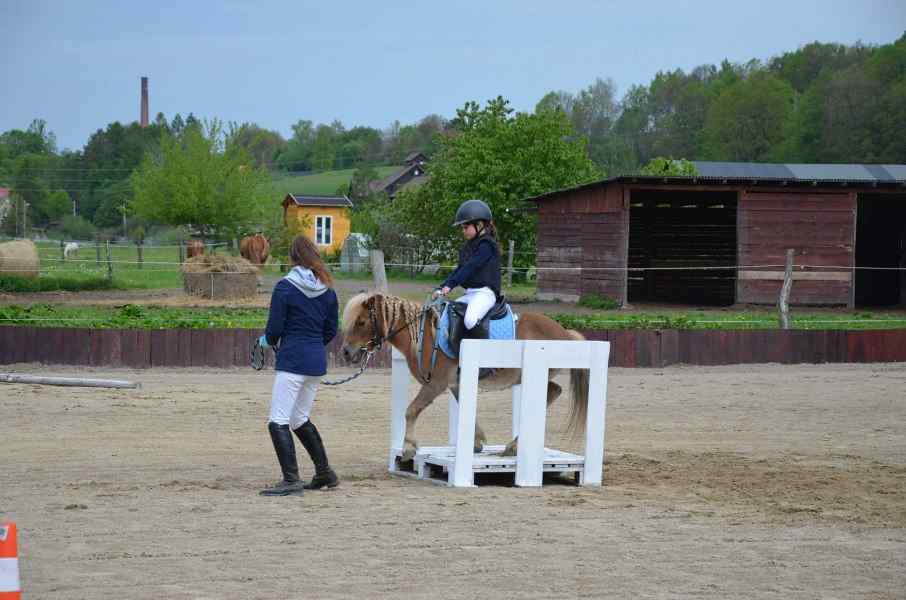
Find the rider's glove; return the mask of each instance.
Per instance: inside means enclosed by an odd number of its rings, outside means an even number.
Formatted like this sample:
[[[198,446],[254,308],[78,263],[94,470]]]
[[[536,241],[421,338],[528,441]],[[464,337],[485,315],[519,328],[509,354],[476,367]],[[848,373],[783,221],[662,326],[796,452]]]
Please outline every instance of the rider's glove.
[[[267,342],[266,335],[261,335],[258,341],[259,345],[263,348],[267,348],[271,345]]]

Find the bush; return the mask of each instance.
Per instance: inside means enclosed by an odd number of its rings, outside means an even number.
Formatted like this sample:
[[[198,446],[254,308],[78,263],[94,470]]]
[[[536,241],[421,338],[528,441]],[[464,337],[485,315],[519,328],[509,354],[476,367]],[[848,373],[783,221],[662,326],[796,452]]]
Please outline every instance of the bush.
[[[578,302],[578,305],[589,308],[603,310],[611,310],[619,307],[619,303],[615,300],[609,297],[595,294],[587,294],[581,296]]]
[[[60,229],[67,239],[85,241],[95,238],[96,227],[90,222],[81,216],[75,215],[67,215],[62,218]]]
[[[12,276],[0,275],[0,292],[34,292],[57,291],[78,291],[115,289],[115,284],[104,277],[95,277],[74,279],[64,277],[46,276],[30,279]]]

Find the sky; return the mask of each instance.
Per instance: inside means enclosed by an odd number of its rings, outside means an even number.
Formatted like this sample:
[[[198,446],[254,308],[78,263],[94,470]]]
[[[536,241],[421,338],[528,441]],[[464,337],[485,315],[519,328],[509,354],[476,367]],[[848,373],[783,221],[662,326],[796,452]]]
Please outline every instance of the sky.
[[[237,122],[252,122],[290,138],[292,124],[301,119],[385,128],[392,122],[414,123],[432,112],[449,118],[468,100],[484,101],[502,94],[518,110],[529,111],[548,90],[579,91],[599,77],[614,79],[620,96],[633,84],[647,84],[658,71],[768,58],[813,42],[882,44],[894,41],[906,31],[906,0],[602,1],[503,0],[426,2],[222,1],[217,2],[156,0],[143,2],[0,0],[0,79],[4,89],[0,103],[0,130],[25,129],[34,118],[45,119],[60,149],[81,149],[93,132],[114,121],[131,122],[140,118],[140,76],[149,76],[150,118],[162,111],[169,120],[177,113]]]

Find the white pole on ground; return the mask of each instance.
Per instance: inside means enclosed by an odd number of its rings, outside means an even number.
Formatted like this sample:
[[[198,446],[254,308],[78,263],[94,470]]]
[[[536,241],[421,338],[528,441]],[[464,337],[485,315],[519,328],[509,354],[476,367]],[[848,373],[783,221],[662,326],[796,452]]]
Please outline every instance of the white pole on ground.
[[[474,487],[473,459],[478,387],[478,370],[480,350],[480,341],[467,339],[461,342],[460,355],[460,368],[458,416],[456,430],[455,459],[453,469],[450,475],[451,485],[458,487]]]
[[[537,487],[542,486],[546,408],[546,396],[548,376],[548,366],[544,354],[544,342],[526,341],[523,348],[522,365],[522,386],[519,428],[519,435],[516,465],[515,485],[522,487]]]
[[[606,408],[607,374],[610,346],[609,342],[592,342],[587,405],[585,456],[583,470],[580,476],[580,486],[600,486],[602,482],[606,423]]]
[[[396,452],[402,450],[405,431],[405,414],[408,406],[409,394],[409,371],[405,356],[394,347],[391,349],[392,360],[391,366],[392,370],[391,375],[392,396],[390,432],[391,430],[389,468],[392,472],[396,469]]]
[[[37,376],[9,373],[0,373],[0,382],[7,383],[12,383],[35,384],[65,386],[86,387],[119,388],[141,388],[141,383],[122,380],[112,380],[79,378],[57,377]]]

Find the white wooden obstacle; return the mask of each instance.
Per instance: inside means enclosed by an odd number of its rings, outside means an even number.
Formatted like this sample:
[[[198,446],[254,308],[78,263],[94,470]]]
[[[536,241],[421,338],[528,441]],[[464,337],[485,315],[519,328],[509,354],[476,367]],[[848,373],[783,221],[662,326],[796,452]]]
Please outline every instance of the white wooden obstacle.
[[[400,463],[405,433],[405,413],[409,403],[409,372],[405,357],[394,348],[392,358],[391,444],[389,466],[390,473],[434,480],[436,470],[447,472],[446,484],[455,487],[472,487],[476,472],[515,472],[516,486],[541,486],[544,472],[576,472],[581,486],[601,486],[604,454],[607,368],[609,356],[609,341],[470,340],[461,342],[459,403],[450,395],[448,446],[419,447],[413,462],[414,470],[405,470]],[[549,369],[590,369],[584,457],[544,447],[547,385]],[[478,455],[473,452],[477,405],[478,368],[522,368],[522,383],[512,388],[512,436],[520,436],[516,458],[499,456],[504,446],[490,446]]]

